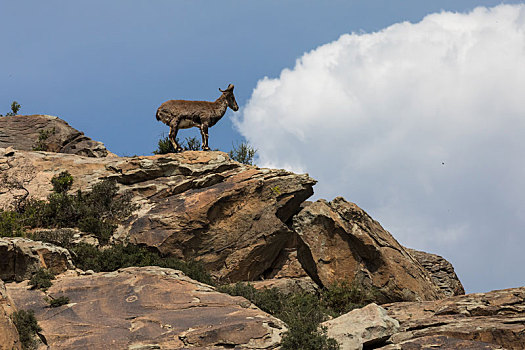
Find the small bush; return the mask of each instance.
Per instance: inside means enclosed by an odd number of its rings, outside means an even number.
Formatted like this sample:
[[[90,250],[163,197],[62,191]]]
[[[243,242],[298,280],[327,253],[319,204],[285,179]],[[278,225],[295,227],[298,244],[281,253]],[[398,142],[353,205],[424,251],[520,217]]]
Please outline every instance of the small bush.
[[[322,291],[320,297],[320,303],[327,313],[334,317],[337,317],[350,311],[356,308],[360,308],[376,300],[377,296],[372,289],[367,289],[355,283],[351,284],[346,281],[336,282]]]
[[[50,307],[52,307],[54,308],[69,304],[70,300],[69,297],[65,296],[61,296],[57,298],[48,298],[45,300],[49,303]]]
[[[22,218],[20,214],[16,212],[12,211],[4,211],[0,210],[0,237],[14,237],[23,235],[24,231],[22,224]]]
[[[50,286],[51,288],[52,284],[51,280],[54,279],[54,274],[53,274],[46,269],[42,268],[38,270],[37,270],[35,274],[34,273],[29,282],[30,286],[31,284],[31,289],[40,289],[46,291]]]
[[[246,142],[242,142],[236,145],[232,145],[233,148],[228,153],[231,159],[241,163],[249,165],[253,165],[254,158],[257,152],[258,151]]]
[[[21,106],[18,102],[14,101],[13,101],[11,105],[11,111],[7,113],[6,112],[6,116],[13,116],[17,115],[19,110],[20,110]],[[0,113],[0,117],[2,116]]]
[[[20,340],[24,349],[30,349],[34,347],[35,343],[34,339],[34,335],[42,330],[38,324],[34,314],[33,310],[26,311],[24,310],[20,310],[13,313],[11,317],[17,329],[19,334]]]
[[[52,129],[46,130],[40,130],[39,133],[39,137],[37,141],[33,147],[32,146],[33,151],[47,151],[48,149],[48,145],[46,144],[46,140],[52,135],[56,133],[56,131],[54,127]]]
[[[53,191],[56,193],[67,193],[71,188],[73,183],[73,179],[72,175],[68,172],[66,171],[62,171],[59,175],[55,176],[51,179],[51,183],[53,187]]]
[[[57,228],[76,227],[85,232],[94,234],[103,245],[108,242],[116,227],[118,222],[131,214],[135,207],[131,202],[131,194],[118,195],[118,188],[114,180],[105,180],[94,185],[92,190],[88,192],[77,191],[75,195],[67,194],[74,180],[68,172],[63,172],[51,179],[54,192],[49,195],[47,201],[29,201],[25,204],[21,219],[23,224],[35,228]]]
[[[298,349],[307,350],[332,350],[339,349],[337,342],[333,339],[327,337],[325,330],[319,328],[319,324],[324,321],[327,317],[320,303],[317,295],[305,292],[285,295],[275,288],[269,289],[256,290],[253,286],[247,283],[239,282],[232,286],[222,286],[218,287],[218,291],[230,294],[236,296],[242,296],[249,300],[256,305],[262,310],[269,313],[285,322],[290,329],[284,334],[281,346],[282,350],[294,350]]]
[[[33,233],[27,235],[27,239],[28,238],[35,241],[41,241],[49,243],[63,247],[68,249],[72,247],[72,241],[74,237],[74,231],[67,229],[53,229],[48,231],[46,230],[40,230]]]
[[[202,146],[201,141],[196,137],[186,137],[184,141],[180,141],[177,137],[176,142],[181,146],[184,151],[196,151],[201,150]],[[159,154],[176,153],[175,149],[172,144],[168,137],[163,137],[158,140],[158,146],[157,150],[153,151],[154,154]]]
[[[126,245],[119,244],[100,250],[93,246],[85,243],[80,243],[71,249],[75,266],[85,270],[91,270],[98,272],[114,271],[122,268],[135,266],[139,267],[144,266],[157,266],[175,269],[183,271],[188,277],[207,284],[213,284],[211,277],[200,263],[194,261],[186,262],[180,260],[174,257],[163,256],[146,248],[130,244]]]

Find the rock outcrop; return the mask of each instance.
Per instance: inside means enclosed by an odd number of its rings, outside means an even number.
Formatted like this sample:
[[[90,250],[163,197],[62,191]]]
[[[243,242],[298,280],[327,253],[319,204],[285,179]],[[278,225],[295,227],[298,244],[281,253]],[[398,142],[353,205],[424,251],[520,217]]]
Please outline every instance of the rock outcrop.
[[[394,343],[378,348],[383,350],[406,349],[425,349],[429,348],[458,349],[525,349],[525,287],[451,297],[436,301],[398,303],[383,305],[389,316],[399,321],[400,325],[399,331],[391,336],[388,341]]]
[[[12,147],[19,150],[38,150],[74,154],[92,157],[105,157],[111,154],[101,142],[95,141],[86,136],[81,132],[73,128],[60,118],[46,115],[30,115],[26,116],[19,115],[15,116],[9,116],[0,118],[0,148]]]
[[[372,349],[383,343],[395,333],[399,330],[399,322],[388,315],[385,309],[373,303],[359,309],[357,309],[334,319],[322,323],[322,327],[326,327],[328,336],[335,339],[340,345],[342,350],[362,350],[363,348]]]
[[[11,300],[7,294],[5,286],[2,280],[0,280],[0,349],[11,350],[17,350],[22,349],[21,344],[19,338],[18,332],[13,322],[10,317],[11,313],[15,311]]]
[[[123,191],[131,191],[135,202],[139,207],[136,213],[120,226],[116,238],[156,248],[162,253],[174,255],[187,260],[192,259],[201,261],[217,278],[233,282],[259,279],[267,270],[271,270],[277,258],[293,237],[293,233],[285,223],[300,209],[300,204],[313,193],[312,187],[316,182],[307,175],[298,175],[282,170],[261,169],[232,161],[223,152],[186,152],[178,154],[124,158],[90,158],[56,153],[15,151],[9,158],[9,168],[0,173],[7,179],[6,183],[19,183],[29,194],[29,198],[45,199],[51,190],[50,179],[62,171],[68,170],[74,178],[72,191],[90,189],[95,183],[104,179],[114,179]],[[0,206],[7,207],[15,202],[18,189],[0,191]]]
[[[41,334],[51,349],[80,349],[93,348],[132,349],[184,349],[188,348],[209,349],[274,349],[278,347],[283,333],[287,330],[281,321],[261,311],[245,299],[216,292],[213,288],[184,276],[180,271],[156,267],[125,268],[115,272],[78,276],[72,271],[57,277],[45,294],[41,290],[28,290],[26,282],[8,284],[7,288],[15,303],[34,310],[42,330]],[[71,303],[55,308],[49,308],[44,299],[45,295],[55,297],[67,296]]]
[[[293,228],[299,237],[299,261],[314,281],[323,286],[328,286],[337,281],[345,280],[370,287],[377,292],[378,302],[413,300],[434,300],[444,296],[432,281],[428,273],[381,225],[355,204],[338,197],[330,202],[319,200],[304,207],[293,219]]]
[[[73,267],[70,254],[68,250],[64,248],[55,246],[51,244],[22,238],[14,238],[0,237],[0,279],[4,281],[15,281],[19,282],[31,278],[32,274],[41,268],[47,269],[54,274],[59,274]]]
[[[465,291],[462,284],[457,276],[451,263],[446,260],[442,257],[438,255],[429,253],[407,248],[405,248],[430,274],[434,282],[446,296],[464,295]]]

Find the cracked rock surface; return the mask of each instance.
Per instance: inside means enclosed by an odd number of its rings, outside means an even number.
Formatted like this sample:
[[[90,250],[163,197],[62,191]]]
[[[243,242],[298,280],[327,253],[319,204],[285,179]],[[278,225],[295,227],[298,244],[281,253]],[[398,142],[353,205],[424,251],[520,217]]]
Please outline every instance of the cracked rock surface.
[[[0,148],[12,147],[19,150],[32,150],[36,148],[40,150],[46,150],[52,152],[66,153],[92,157],[105,157],[111,154],[101,142],[95,141],[84,135],[84,133],[72,128],[68,123],[57,117],[46,115],[19,115],[15,116],[8,116],[0,118]]]
[[[73,268],[70,254],[67,249],[50,244],[17,237],[12,238],[6,237],[0,237],[0,278],[4,281],[15,281],[19,282],[30,278],[38,269],[43,268],[47,269],[54,274],[57,274]]]
[[[263,312],[242,297],[234,297],[217,292],[211,287],[188,278],[180,271],[157,267],[132,267],[116,271],[83,276],[71,271],[58,276],[45,294],[41,291],[28,289],[27,282],[7,284],[7,289],[16,306],[33,309],[42,329],[41,334],[51,349],[71,349],[101,348],[123,349],[158,348],[167,349],[198,348],[205,349],[274,349],[278,347],[282,333],[287,330],[281,321]],[[50,308],[44,299],[45,295],[55,297],[68,296],[71,303],[55,308]]]
[[[298,175],[287,171],[275,169],[261,169],[232,161],[225,153],[192,151],[175,154],[123,158],[117,157],[93,158],[74,155],[46,152],[30,152],[16,150],[1,158],[8,159],[8,165],[0,174],[5,180],[0,187],[0,208],[16,206],[17,199],[24,194],[30,198],[45,199],[51,191],[50,179],[64,170],[70,171],[74,179],[72,193],[79,189],[88,190],[96,183],[104,179],[116,180],[121,192],[130,191],[139,209],[118,227],[115,239],[145,245],[186,260],[194,259],[202,262],[216,278],[230,282],[256,280],[273,267],[279,255],[293,237],[293,233],[285,223],[300,210],[300,204],[313,193],[314,180],[307,175]]]
[[[525,349],[525,287],[479,293],[450,297],[442,300],[421,302],[408,302],[383,305],[389,316],[399,321],[400,325],[399,332],[391,336],[389,340],[392,344],[377,348],[385,350],[402,349],[400,350],[437,348],[444,349]]]
[[[11,299],[7,294],[4,282],[0,279],[0,349],[18,350],[22,348],[17,330],[13,322],[10,317],[11,313],[15,311],[13,303]]]
[[[332,201],[320,200],[305,206],[293,219],[293,228],[299,237],[298,259],[311,277],[320,285],[327,286],[337,281],[345,280],[358,283],[372,288],[377,294],[377,302],[386,302],[410,300],[433,300],[445,297],[432,280],[430,275],[381,225],[355,204],[338,197]]]
[[[453,265],[442,257],[438,255],[412,249],[409,248],[405,248],[430,274],[435,284],[437,284],[442,291],[447,296],[464,295],[465,291],[463,286],[455,272]]]

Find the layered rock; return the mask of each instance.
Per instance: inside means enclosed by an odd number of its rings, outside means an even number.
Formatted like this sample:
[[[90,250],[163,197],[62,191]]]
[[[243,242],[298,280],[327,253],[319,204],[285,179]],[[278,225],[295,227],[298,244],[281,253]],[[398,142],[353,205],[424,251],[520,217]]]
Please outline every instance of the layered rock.
[[[446,296],[464,295],[465,291],[459,279],[454,270],[452,264],[442,257],[438,255],[420,251],[412,249],[406,248],[409,253],[416,258],[416,259],[430,274],[434,282]]]
[[[384,350],[403,349],[425,349],[429,348],[456,349],[462,348],[477,349],[525,349],[525,287],[450,297],[446,299],[435,301],[398,303],[383,305],[389,316],[394,318],[400,322],[400,330],[388,339],[392,344],[379,348]]]
[[[38,150],[74,154],[91,157],[105,157],[111,154],[101,142],[95,141],[84,135],[84,133],[73,128],[64,121],[57,117],[45,115],[31,115],[25,116],[20,115],[16,116],[9,116],[0,118],[0,148],[12,147],[19,150]]]
[[[133,200],[139,207],[135,214],[119,227],[116,238],[156,248],[161,252],[185,259],[195,259],[203,262],[217,277],[228,281],[255,280],[272,268],[275,260],[293,237],[293,233],[285,223],[299,210],[301,203],[313,193],[312,187],[316,182],[306,175],[298,175],[282,170],[261,169],[240,164],[231,160],[223,152],[186,152],[179,154],[126,158],[90,158],[56,153],[16,151],[8,157],[9,167],[0,173],[6,179],[6,183],[17,183],[21,186],[0,191],[0,205],[7,207],[14,204],[22,189],[32,198],[43,199],[51,192],[50,179],[62,171],[68,170],[74,178],[72,191],[90,189],[95,183],[104,179],[115,179],[122,191],[132,191]]]
[[[8,297],[5,286],[2,280],[0,280],[0,349],[18,350],[22,348],[19,338],[18,332],[15,326],[10,317],[11,313],[15,311],[10,298]]]
[[[263,312],[241,297],[233,297],[217,292],[211,287],[188,278],[179,271],[156,267],[125,268],[115,272],[101,273],[85,276],[76,276],[72,272],[57,277],[46,293],[51,297],[68,296],[71,302],[58,308],[49,308],[44,300],[45,294],[41,291],[28,289],[26,283],[8,284],[8,290],[15,303],[33,309],[42,329],[41,334],[51,349],[70,349],[103,348],[123,349],[164,348],[168,349],[199,348],[228,349],[232,348],[253,349],[276,349],[286,328],[281,321]]]
[[[434,300],[444,296],[432,281],[427,271],[376,221],[356,205],[339,197],[330,202],[319,200],[304,207],[293,219],[293,228],[300,238],[298,259],[307,272],[319,285],[328,286],[337,281],[346,280],[350,282],[370,287],[376,292],[379,302],[410,300]]]
[[[70,254],[68,250],[51,244],[22,238],[14,238],[0,237],[0,279],[6,281],[15,281],[19,282],[30,278],[39,268],[44,268],[55,274],[61,273],[73,267]]]

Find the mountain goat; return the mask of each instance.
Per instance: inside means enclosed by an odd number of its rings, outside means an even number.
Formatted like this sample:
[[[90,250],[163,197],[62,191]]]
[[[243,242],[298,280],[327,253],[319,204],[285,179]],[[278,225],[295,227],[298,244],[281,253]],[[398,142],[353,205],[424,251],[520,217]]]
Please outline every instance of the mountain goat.
[[[161,104],[156,113],[156,119],[162,122],[170,127],[169,139],[177,153],[183,150],[176,140],[178,130],[194,127],[199,127],[202,138],[202,149],[206,151],[210,149],[208,145],[208,128],[214,126],[224,115],[229,106],[234,112],[239,109],[233,93],[234,88],[234,84],[229,84],[226,90],[218,89],[223,93],[215,102],[203,101],[170,100]]]

